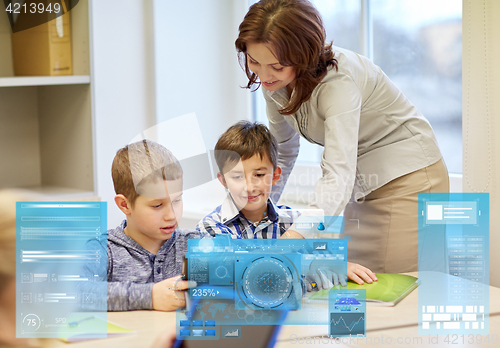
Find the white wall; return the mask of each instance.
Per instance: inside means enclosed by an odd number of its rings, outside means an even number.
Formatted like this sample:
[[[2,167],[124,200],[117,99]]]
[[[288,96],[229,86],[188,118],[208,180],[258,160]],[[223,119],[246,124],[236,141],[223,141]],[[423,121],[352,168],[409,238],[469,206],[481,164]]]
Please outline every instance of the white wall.
[[[250,119],[250,110],[251,92],[239,87],[246,84],[247,78],[238,63],[234,42],[237,37],[238,27],[247,10],[247,0],[204,0],[174,1],[154,0],[156,91],[157,119],[158,123],[186,114],[195,113],[198,121],[206,150],[212,150],[218,138],[230,125],[241,119]],[[199,220],[221,203],[225,194],[223,188],[217,181],[184,191],[184,211],[181,227],[194,228]],[[185,141],[195,143],[197,139],[192,139],[196,133],[191,131],[193,125],[187,124],[183,127],[172,130],[181,133]],[[178,149],[172,149],[177,156],[183,152]]]
[[[500,59],[500,20],[500,1],[496,0],[477,1],[473,0],[464,0],[463,5],[463,157],[464,169],[463,192],[490,192],[490,284],[500,288],[500,271],[497,266],[500,262],[500,255],[497,250],[500,243],[500,217],[497,213],[500,209],[500,186],[497,180],[500,176],[500,142],[496,141],[496,136],[500,131],[500,101],[498,97],[500,93],[500,67],[497,63]]]
[[[124,218],[113,202],[114,193],[111,176],[111,164],[117,150],[129,143],[132,138],[155,122],[153,64],[153,51],[150,26],[151,16],[151,4],[149,0],[123,0],[119,2],[108,0],[91,1],[91,38],[93,78],[93,102],[95,122],[95,164],[97,191],[102,200],[108,202],[108,226],[114,227]]]
[[[93,73],[93,104],[95,112],[95,146],[97,192],[101,199],[108,202],[108,226],[114,227],[124,218],[113,202],[114,193],[110,171],[112,160],[117,150],[127,144],[142,131],[166,120],[196,111],[206,148],[212,149],[220,134],[236,121],[250,118],[250,91],[238,87],[245,84],[246,78],[238,64],[234,47],[238,26],[247,10],[246,0],[193,0],[187,1],[153,0],[123,0],[119,2],[111,0],[91,0],[92,22],[91,26]],[[173,129],[172,132],[185,132],[189,134],[190,125],[186,124],[184,129]],[[189,215],[189,200],[185,205],[185,215]]]
[[[174,1],[154,0],[154,17],[156,50],[155,54],[157,103],[157,112],[159,122],[189,113],[196,112],[207,148],[213,148],[220,134],[236,121],[249,118],[250,91],[238,87],[245,84],[246,78],[238,64],[234,44],[237,34],[237,28],[246,11],[246,0],[204,0]]]

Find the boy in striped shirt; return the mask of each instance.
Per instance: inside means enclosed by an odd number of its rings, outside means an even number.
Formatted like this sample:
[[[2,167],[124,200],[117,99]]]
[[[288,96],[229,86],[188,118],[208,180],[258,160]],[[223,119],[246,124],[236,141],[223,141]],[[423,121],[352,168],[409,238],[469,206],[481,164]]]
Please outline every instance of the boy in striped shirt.
[[[215,158],[219,169],[218,178],[227,191],[227,196],[223,203],[199,222],[196,229],[202,233],[207,232],[213,236],[220,234],[229,234],[233,238],[257,239],[294,238],[304,238],[300,234],[289,229],[296,217],[290,208],[286,206],[277,206],[270,197],[272,186],[277,183],[281,175],[281,169],[277,164],[277,142],[265,125],[244,121],[240,121],[228,129],[219,139],[215,147]]]
[[[304,238],[300,233],[289,229],[297,217],[288,206],[276,206],[270,197],[272,186],[277,183],[281,175],[281,169],[277,164],[277,142],[265,125],[244,121],[240,121],[228,129],[219,139],[215,147],[215,159],[219,168],[218,179],[227,191],[227,196],[222,204],[200,221],[195,229],[203,234],[208,233],[213,236],[220,234],[229,234],[233,238],[259,239],[276,238]],[[312,283],[317,284],[317,290],[323,288],[327,289],[339,283],[346,285],[346,278],[352,279],[359,284],[365,282],[371,283],[377,280],[375,274],[365,267],[351,262],[347,262],[347,274],[336,274],[335,269],[328,263],[319,261],[309,264],[309,272],[304,277],[306,281],[301,281],[305,293],[306,286],[308,291],[313,289]]]

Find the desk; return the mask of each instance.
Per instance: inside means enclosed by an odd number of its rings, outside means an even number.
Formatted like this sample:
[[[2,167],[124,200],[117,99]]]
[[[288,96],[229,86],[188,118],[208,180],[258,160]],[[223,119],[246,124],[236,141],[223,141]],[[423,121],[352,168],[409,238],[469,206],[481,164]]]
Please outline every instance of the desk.
[[[333,340],[324,339],[313,341],[313,335],[309,334],[307,337],[311,337],[308,345],[306,339],[286,340],[280,334],[280,339],[275,346],[275,348],[289,348],[306,347],[327,346],[346,348],[371,348],[392,347],[419,348],[426,347],[430,348],[453,347],[453,348],[464,347],[472,348],[477,347],[485,348],[498,346],[500,342],[500,314],[495,314],[490,317],[490,327],[489,344],[477,344],[477,336],[473,339],[471,345],[467,342],[472,339],[465,336],[464,341],[462,345],[462,337],[449,338],[449,342],[445,342],[446,336],[432,336],[432,342],[428,336],[419,336],[418,329],[418,325],[414,325],[398,328],[375,330],[369,330],[367,326],[367,336],[357,340],[354,338],[351,342],[348,337],[335,344]],[[491,343],[493,334],[497,334],[497,345]],[[486,336],[480,336],[483,341]]]
[[[366,321],[367,339],[360,339],[356,344],[345,340],[340,344],[329,341],[330,344],[336,347],[382,347],[382,343],[375,344],[376,339],[391,338],[393,347],[433,347],[448,346],[444,340],[446,336],[439,336],[439,344],[428,342],[428,336],[418,336],[418,287],[394,307],[367,306]],[[176,312],[139,311],[130,312],[108,312],[108,320],[127,328],[135,330],[138,334],[112,338],[70,344],[76,348],[87,348],[116,347],[125,348],[150,347],[158,335],[166,330],[175,326]],[[275,347],[280,348],[289,347],[314,346],[302,340],[300,345],[298,339],[299,338],[328,336],[328,327],[324,325],[310,326],[290,325],[282,327]],[[498,334],[500,343],[500,288],[490,287],[490,342],[492,334]],[[493,347],[492,343],[479,345],[475,344],[467,344],[467,336],[464,344],[448,345],[451,347]],[[408,339],[416,341],[398,344],[398,339]],[[66,343],[58,342],[57,347],[69,347]],[[325,346],[328,345],[320,342],[317,338],[316,345]],[[417,272],[408,274],[417,276]]]
[[[67,344],[59,340],[55,345],[56,347],[77,348],[112,348],[116,347],[123,348],[149,348],[160,334],[166,330],[174,328],[176,324],[176,312],[144,311],[130,311],[128,312],[108,312],[108,321],[112,322],[129,329],[135,330],[136,334],[122,336],[104,339],[99,339],[82,342]]]

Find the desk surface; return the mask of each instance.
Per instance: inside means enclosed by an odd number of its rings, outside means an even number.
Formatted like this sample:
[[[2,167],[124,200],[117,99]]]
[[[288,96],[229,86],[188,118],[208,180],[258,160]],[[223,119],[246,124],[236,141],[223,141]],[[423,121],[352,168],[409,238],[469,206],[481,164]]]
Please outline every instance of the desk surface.
[[[417,348],[427,347],[431,348],[450,347],[479,347],[483,348],[499,346],[500,340],[500,314],[490,316],[490,336],[471,335],[472,336],[462,335],[447,336],[443,335],[437,336],[419,336],[418,325],[407,326],[398,328],[369,331],[367,327],[367,333],[366,337],[355,338],[351,339],[347,338],[336,340],[316,337],[316,341],[313,335],[309,334],[304,338],[296,338],[284,340],[282,335],[280,336],[281,340],[276,343],[275,348],[286,348],[326,346],[330,346],[346,348],[366,348],[371,347],[375,348],[386,347],[394,347]],[[494,344],[494,334],[496,338],[497,344]],[[487,338],[490,343],[484,343]]]
[[[418,291],[418,287],[399,303],[393,307],[384,307],[368,304],[366,312],[366,333],[382,331],[412,327],[416,330],[415,338],[418,336],[418,316],[419,312],[418,303]],[[290,337],[307,337],[328,335],[328,327],[324,325],[312,326],[313,325],[303,326],[289,326],[282,327],[279,338],[281,340],[290,340]],[[500,288],[490,287],[489,302],[490,314],[490,318],[496,315],[500,316]],[[414,276],[418,276],[418,272],[406,273]],[[495,326],[490,324],[490,331],[493,333]],[[500,325],[495,332],[500,335]],[[443,283],[447,282],[447,278],[443,278]]]
[[[394,307],[384,307],[368,305],[366,316],[366,324],[367,338],[393,337],[395,343],[397,339],[413,338],[418,344],[404,342],[398,346],[410,347],[415,346],[429,346],[438,347],[438,344],[428,342],[428,336],[418,336],[418,288]],[[108,312],[108,321],[136,331],[136,334],[119,337],[76,343],[71,345],[80,348],[118,347],[122,348],[150,347],[158,335],[168,329],[172,330],[175,326],[176,312],[133,311],[131,312]],[[328,335],[328,327],[324,325],[310,326],[294,325],[282,326],[276,347],[286,347],[297,346],[296,338]],[[494,334],[500,336],[500,288],[490,287],[490,337]],[[361,340],[353,345],[351,341],[334,345],[338,347],[344,347],[359,346],[366,347],[374,345],[380,347],[380,343],[376,344],[367,340]],[[465,337],[465,344],[459,344],[454,347],[470,346],[476,347],[478,340],[474,340],[472,345],[467,344],[467,337]],[[440,345],[447,345],[443,340],[445,336],[440,336]],[[68,347],[66,343],[59,342],[58,346]],[[418,342],[418,337],[423,337],[426,342]],[[417,273],[408,273],[415,276]],[[482,347],[488,346],[483,343]]]

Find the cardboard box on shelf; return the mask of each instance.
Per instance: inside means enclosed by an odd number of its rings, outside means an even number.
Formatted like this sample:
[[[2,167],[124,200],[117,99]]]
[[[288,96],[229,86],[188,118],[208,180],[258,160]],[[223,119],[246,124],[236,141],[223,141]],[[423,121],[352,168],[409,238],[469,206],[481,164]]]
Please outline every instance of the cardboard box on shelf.
[[[15,75],[22,76],[50,76],[73,75],[72,62],[71,43],[70,20],[70,15],[67,11],[65,14],[35,27],[16,32],[15,29],[12,35],[12,46],[14,69]],[[23,21],[23,16],[29,15],[21,13],[16,21]]]

